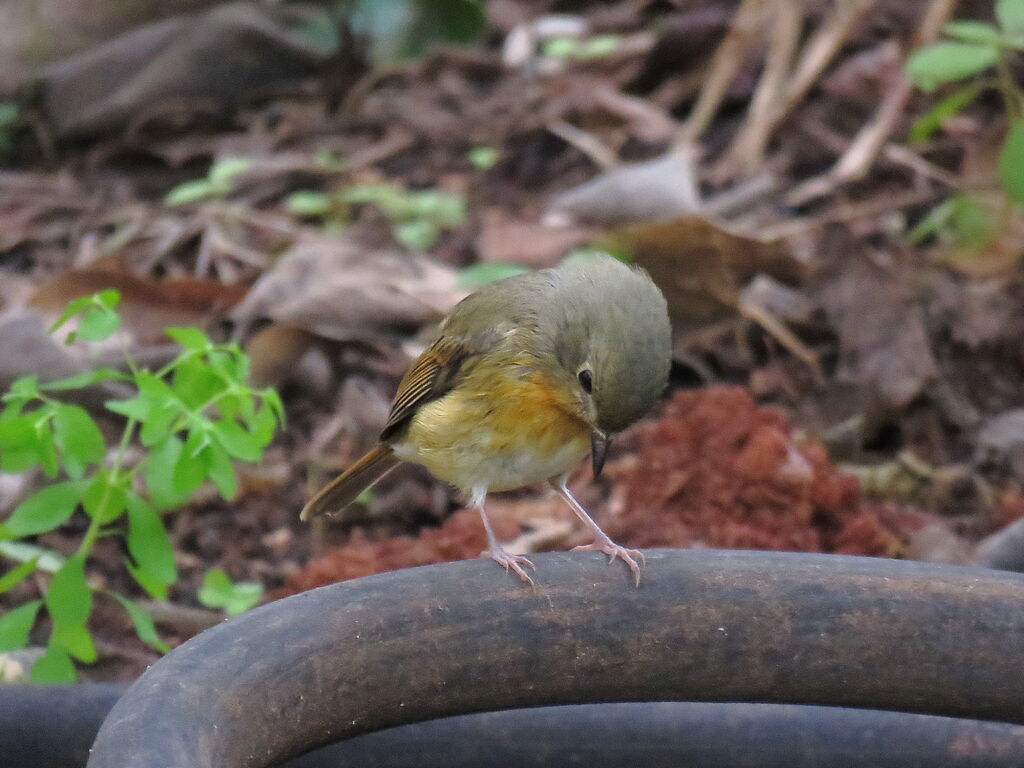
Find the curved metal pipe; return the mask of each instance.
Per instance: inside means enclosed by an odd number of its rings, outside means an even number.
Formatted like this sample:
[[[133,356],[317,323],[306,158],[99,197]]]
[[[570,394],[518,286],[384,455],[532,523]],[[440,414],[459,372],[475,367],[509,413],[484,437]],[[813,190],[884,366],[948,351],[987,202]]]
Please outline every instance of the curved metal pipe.
[[[869,764],[873,768],[1005,768],[1024,752],[1024,726],[891,712],[792,705],[713,703],[650,702],[546,707],[467,715],[396,727],[330,745],[288,762],[281,768],[336,768],[359,765],[379,768],[545,768],[552,765],[585,765],[589,768],[611,768],[638,763],[648,768],[717,768],[726,765],[736,768],[856,768]],[[0,686],[0,747],[4,768],[82,768],[101,722],[127,686],[116,684],[87,684],[68,686]]]
[[[153,665],[115,706],[99,731],[89,768],[263,768],[327,743],[400,724],[488,710],[571,703],[678,700],[801,703],[875,708],[1024,723],[1024,575],[890,560],[778,553],[651,550],[640,589],[633,588],[624,569],[607,567],[602,557],[589,553],[552,553],[536,557],[538,587],[532,590],[481,560],[403,570],[324,587],[264,606],[204,632]]]

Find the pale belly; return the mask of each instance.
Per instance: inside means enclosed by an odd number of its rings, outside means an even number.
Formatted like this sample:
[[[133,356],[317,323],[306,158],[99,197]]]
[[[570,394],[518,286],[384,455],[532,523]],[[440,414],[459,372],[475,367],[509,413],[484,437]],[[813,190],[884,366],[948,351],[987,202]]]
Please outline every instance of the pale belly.
[[[455,486],[467,494],[478,496],[489,491],[504,491],[544,482],[568,473],[586,457],[590,450],[589,430],[581,423],[554,409],[517,407],[499,413],[477,400],[461,397],[456,394],[423,406],[414,418],[404,440],[393,442],[394,454],[402,459],[423,465],[436,477]]]

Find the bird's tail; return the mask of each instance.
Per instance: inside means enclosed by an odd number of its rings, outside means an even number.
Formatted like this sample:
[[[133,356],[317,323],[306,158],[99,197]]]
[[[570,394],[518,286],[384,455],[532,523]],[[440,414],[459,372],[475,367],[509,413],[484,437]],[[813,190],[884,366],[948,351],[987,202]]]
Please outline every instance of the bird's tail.
[[[300,513],[300,519],[305,521],[323,514],[341,511],[349,505],[365,490],[371,486],[402,461],[393,454],[391,447],[385,443],[380,443],[322,489],[310,499]]]

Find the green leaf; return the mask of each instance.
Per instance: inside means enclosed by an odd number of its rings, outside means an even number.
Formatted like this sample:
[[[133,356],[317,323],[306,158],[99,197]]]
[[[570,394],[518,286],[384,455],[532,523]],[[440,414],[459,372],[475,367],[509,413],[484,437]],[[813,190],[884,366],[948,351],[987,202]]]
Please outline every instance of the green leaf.
[[[226,345],[211,351],[208,356],[209,365],[214,370],[220,373],[228,380],[239,385],[244,385],[248,382],[249,366],[248,357],[235,345]]]
[[[256,438],[237,423],[233,421],[218,421],[213,423],[213,433],[216,440],[230,456],[248,462],[258,462],[262,457],[262,449]]]
[[[92,341],[102,341],[110,337],[119,328],[121,320],[119,315],[112,310],[97,308],[91,308],[84,314],[76,331],[78,337]]]
[[[581,45],[575,38],[567,36],[558,36],[545,41],[542,48],[543,55],[547,57],[563,59],[573,58],[577,56]]]
[[[166,586],[173,584],[177,578],[174,551],[161,519],[153,507],[137,494],[129,492],[127,499],[128,527],[126,538],[128,550],[134,562],[134,570],[133,574],[144,588],[157,599],[166,599]]]
[[[127,492],[125,485],[127,481],[127,476],[119,480],[106,471],[101,471],[96,474],[83,495],[82,502],[84,508],[88,515],[95,519],[101,524],[107,524],[114,521],[125,512]]]
[[[249,170],[253,165],[253,160],[247,157],[239,156],[230,156],[217,161],[211,168],[208,174],[208,180],[220,189],[229,191],[236,177]]]
[[[210,569],[204,574],[203,583],[198,594],[199,601],[204,605],[211,608],[222,609],[229,615],[235,615],[243,612],[255,606],[261,599],[263,592],[262,585],[256,582],[233,582],[223,570],[217,569]]]
[[[174,471],[182,452],[183,445],[181,440],[174,436],[170,435],[154,446],[145,460],[146,480],[153,501],[161,508],[171,508],[182,502],[184,498],[176,491],[174,480]]]
[[[929,139],[948,119],[962,110],[986,88],[986,83],[976,83],[959,89],[940,101],[926,113],[915,121],[911,128],[909,136],[911,141],[917,143]]]
[[[30,633],[43,602],[42,600],[33,600],[10,610],[0,615],[0,652],[6,652],[23,648],[27,645]]]
[[[108,594],[120,603],[124,608],[133,622],[137,636],[143,642],[161,653],[166,653],[170,651],[170,646],[159,637],[153,619],[143,608],[133,601],[115,592],[108,592]]]
[[[52,324],[48,330],[49,333],[53,333],[64,325],[72,318],[80,314],[94,303],[94,296],[84,296],[75,299],[68,303],[65,309],[56,321]]]
[[[11,473],[19,473],[29,470],[39,462],[40,441],[37,436],[36,423],[37,417],[32,414],[21,414],[10,416],[0,419],[0,470]]]
[[[84,625],[70,624],[55,622],[51,634],[51,641],[63,648],[71,657],[86,663],[94,663],[98,657],[90,632]]]
[[[58,466],[56,449],[52,432],[49,427],[49,420],[45,423],[37,424],[36,431],[36,447],[37,457],[44,472],[47,477],[53,479],[57,474]]]
[[[175,370],[172,380],[172,388],[175,394],[192,409],[205,406],[208,402],[227,388],[226,382],[214,371],[200,360],[191,359],[182,362]]]
[[[293,193],[285,201],[286,210],[293,215],[303,217],[326,216],[331,212],[333,206],[331,197],[325,193],[308,190],[301,190]]]
[[[49,573],[56,573],[66,561],[65,557],[56,552],[39,546],[22,542],[0,540],[0,555],[10,558],[23,563],[32,560],[36,561],[39,570]]]
[[[170,424],[181,411],[182,406],[178,398],[162,379],[147,371],[142,371],[135,376],[135,383],[140,393],[136,397],[124,400],[107,401],[105,405],[107,409],[138,421],[143,425],[141,439],[144,445],[151,445],[159,441],[168,431]]]
[[[983,72],[997,62],[1000,54],[998,48],[993,46],[953,42],[940,42],[928,46],[917,51],[911,55],[906,64],[907,73],[918,87],[926,91],[931,91],[941,84],[958,80]]]
[[[529,271],[527,267],[518,264],[499,262],[483,262],[462,269],[456,279],[456,287],[465,290],[473,289],[482,285]]]
[[[182,327],[167,327],[164,333],[184,348],[198,352],[205,352],[211,348],[212,344],[209,338],[199,328],[188,326]]]
[[[209,453],[204,449],[211,443],[205,427],[201,429],[193,429],[187,438],[173,470],[172,482],[175,492],[179,494],[182,499],[186,499],[202,482],[208,474],[210,461]]]
[[[85,578],[84,565],[85,559],[83,554],[77,553],[66,561],[63,567],[53,576],[45,598],[45,603],[53,621],[53,634],[52,638],[70,654],[81,661],[90,662],[95,661],[96,653],[86,624],[92,609],[92,595]]]
[[[394,228],[393,233],[396,241],[408,250],[417,251],[426,250],[436,243],[440,234],[438,227],[433,221],[424,218],[405,222]]]
[[[985,22],[972,20],[960,20],[947,23],[943,29],[944,33],[962,42],[973,43],[979,43],[992,46],[999,46],[1002,42],[1002,36],[999,30],[991,24]]]
[[[285,413],[283,403],[278,392],[273,387],[268,387],[260,391],[260,395],[264,400],[265,404],[269,405],[277,418],[279,426],[284,427],[286,422],[285,419]]]
[[[487,146],[477,146],[470,149],[467,155],[469,160],[477,169],[486,171],[493,167],[498,161],[499,153],[495,148]]]
[[[132,563],[129,559],[125,558],[123,561],[125,568],[140,586],[155,600],[165,601],[169,598],[167,586],[158,580],[150,573]]]
[[[70,657],[64,648],[58,645],[52,635],[50,642],[44,655],[37,660],[31,671],[31,680],[36,683],[49,684],[59,684],[76,682],[77,676],[75,669]]]
[[[164,199],[165,204],[169,206],[185,205],[197,202],[225,194],[224,190],[209,180],[204,178],[185,182],[175,187],[168,192]]]
[[[109,380],[126,380],[131,377],[115,369],[108,367],[101,367],[96,369],[55,380],[46,382],[39,387],[44,391],[67,391],[87,387],[99,382]]]
[[[226,500],[232,500],[237,492],[237,480],[233,465],[226,451],[218,447],[211,445],[206,449],[210,454],[209,459],[208,476],[217,488],[221,496]]]
[[[138,421],[143,422],[150,418],[154,410],[162,405],[140,395],[130,399],[114,400],[107,401],[104,405],[109,410],[113,412]]]
[[[38,564],[38,558],[22,562],[0,577],[0,595],[8,591],[36,571]]]
[[[265,401],[255,415],[252,426],[252,434],[259,447],[263,447],[269,444],[273,437],[277,426],[277,419],[271,407]]]
[[[84,625],[90,615],[92,607],[92,595],[85,578],[84,565],[85,559],[83,554],[77,553],[67,559],[62,567],[52,578],[45,600],[47,608],[54,622],[72,625]]]
[[[82,477],[88,465],[98,463],[105,457],[106,445],[102,434],[90,415],[84,408],[75,405],[61,404],[56,407],[53,420],[54,439],[58,453],[63,462],[68,473],[72,478],[77,479]]]
[[[97,292],[92,298],[94,304],[104,309],[113,310],[119,305],[121,298],[120,292],[116,289],[112,288],[108,288]]]
[[[1012,122],[1000,152],[998,165],[1000,181],[1003,187],[1012,199],[1019,204],[1024,204],[1024,120],[1018,118]]]
[[[1020,0],[997,0],[995,8],[996,17],[1003,30],[1009,33],[1015,33],[1024,32],[1024,1]]]
[[[50,531],[65,523],[74,512],[82,496],[83,484],[79,481],[67,481],[49,485],[23,501],[17,506],[4,524],[5,531],[16,538],[20,538]]]
[[[143,421],[139,436],[139,440],[144,447],[150,447],[164,440],[171,432],[172,426],[182,410],[176,400],[156,407],[148,412],[148,417]]]
[[[39,397],[39,384],[38,377],[34,375],[26,375],[18,378],[11,384],[7,394],[4,395],[4,400],[15,399],[23,402],[35,398]]]

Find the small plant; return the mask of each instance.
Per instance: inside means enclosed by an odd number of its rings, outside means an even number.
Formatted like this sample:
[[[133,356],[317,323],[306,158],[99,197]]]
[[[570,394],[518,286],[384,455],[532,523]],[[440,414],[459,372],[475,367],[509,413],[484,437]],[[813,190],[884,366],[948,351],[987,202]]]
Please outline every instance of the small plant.
[[[172,189],[165,197],[165,204],[172,206],[185,205],[208,199],[225,198],[233,192],[236,178],[247,171],[252,167],[253,161],[246,157],[227,157],[213,164],[206,177],[185,182]]]
[[[1002,188],[1011,200],[1024,205],[1024,96],[1011,71],[1011,64],[1024,48],[1024,0],[995,0],[996,25],[980,21],[953,21],[943,27],[947,38],[916,51],[907,61],[907,72],[918,87],[929,92],[949,83],[964,83],[914,123],[910,138],[915,141],[926,140],[949,118],[962,110],[983,92],[994,90],[1000,94],[1009,119],[1009,126],[999,155],[999,175]]]
[[[481,145],[473,147],[468,151],[467,156],[470,162],[479,170],[485,171],[491,169],[498,162],[499,156],[498,150],[489,146]]]
[[[434,245],[444,230],[460,226],[466,219],[465,199],[460,195],[431,189],[421,190],[407,190],[392,183],[356,185],[333,194],[304,190],[293,193],[286,201],[286,207],[293,215],[321,219],[327,228],[338,229],[349,220],[350,208],[352,204],[372,204],[379,208],[390,221],[393,237],[403,246],[412,250],[424,250]]]
[[[583,61],[596,59],[615,54],[621,49],[622,42],[619,36],[609,34],[592,36],[585,39],[580,39],[570,36],[561,36],[552,38],[546,41],[543,46],[543,54],[553,58],[577,60]]]
[[[0,526],[0,556],[18,563],[0,577],[0,595],[33,574],[43,574],[45,597],[21,604],[0,617],[0,652],[24,647],[43,607],[52,625],[45,653],[32,668],[33,681],[60,682],[75,680],[74,660],[90,664],[98,657],[87,624],[97,593],[114,599],[127,611],[141,640],[160,651],[167,650],[147,613],[127,596],[89,584],[85,567],[99,537],[123,537],[126,569],[149,595],[162,601],[177,578],[174,554],[159,512],[180,505],[208,478],[226,500],[238,490],[233,461],[257,462],[284,417],[282,404],[274,389],[255,390],[248,385],[248,357],[234,344],[216,344],[196,327],[167,328],[166,334],[183,348],[180,355],[156,372],[140,367],[126,354],[127,373],[105,368],[45,383],[30,375],[17,380],[3,396],[0,417],[0,471],[19,473],[41,468],[49,483],[19,504]],[[72,301],[51,332],[74,320],[78,324],[66,339],[106,340],[119,326],[118,291],[108,290]],[[132,386],[134,395],[105,402],[107,410],[127,419],[116,446],[110,446],[88,410],[60,399],[60,394],[106,380],[117,380]],[[75,551],[68,558],[23,540],[62,527],[80,509],[89,521]],[[236,595],[223,605],[233,610],[248,604],[254,591],[247,586],[245,601]],[[130,447],[141,447],[141,458],[129,462]]]
[[[0,152],[5,152],[11,148],[13,144],[13,136],[21,122],[21,109],[17,103],[10,101],[0,101]]]
[[[229,615],[236,615],[244,612],[255,606],[263,596],[263,586],[257,582],[235,582],[221,569],[210,569],[204,574],[203,583],[198,593],[197,597],[202,604],[210,608],[223,610]]]

